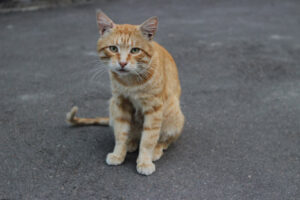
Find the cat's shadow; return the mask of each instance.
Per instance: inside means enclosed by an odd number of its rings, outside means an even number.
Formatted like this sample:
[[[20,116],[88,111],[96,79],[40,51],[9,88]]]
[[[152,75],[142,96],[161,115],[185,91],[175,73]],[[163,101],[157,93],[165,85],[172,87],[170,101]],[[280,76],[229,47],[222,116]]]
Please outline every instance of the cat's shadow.
[[[108,127],[98,126],[94,127],[97,129],[91,128],[94,126],[79,125],[75,125],[77,126],[70,126],[66,128],[70,131],[70,135],[72,131],[78,130],[75,132],[82,132],[80,131],[86,132],[83,134],[94,134],[94,136],[93,136],[96,141],[96,146],[95,151],[91,152],[94,154],[101,160],[100,163],[106,166],[108,166],[105,161],[106,157],[106,155],[112,151],[114,147],[114,138],[112,129]],[[139,149],[138,149],[134,152],[128,152],[126,156],[125,160],[123,164],[118,166],[109,166],[110,167],[123,167],[125,171],[130,171],[135,174],[136,174],[136,161],[138,157]],[[163,158],[167,155],[163,155],[161,159],[157,161],[153,162],[156,164],[164,162],[165,158]],[[168,151],[172,151],[173,147],[173,145],[172,145],[167,149],[169,150],[164,151],[164,154],[168,154]]]

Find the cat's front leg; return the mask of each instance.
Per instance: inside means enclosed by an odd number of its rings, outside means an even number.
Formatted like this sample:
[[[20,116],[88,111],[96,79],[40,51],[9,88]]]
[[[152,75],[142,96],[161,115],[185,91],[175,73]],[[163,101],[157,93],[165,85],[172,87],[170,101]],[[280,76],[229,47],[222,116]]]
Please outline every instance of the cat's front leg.
[[[112,100],[111,99],[110,112],[114,111],[111,117],[113,117],[113,124],[115,140],[115,144],[113,152],[108,154],[106,160],[107,164],[110,165],[118,165],[122,164],[125,159],[127,151],[127,143],[130,127],[131,120],[130,107],[123,102],[120,102]]]
[[[139,155],[137,161],[137,171],[141,174],[145,175],[149,175],[153,173],[155,170],[155,166],[153,162],[152,161],[153,152],[156,145],[160,136],[161,125],[162,123],[162,105],[158,105],[144,112],[144,121],[142,135],[140,145]]]

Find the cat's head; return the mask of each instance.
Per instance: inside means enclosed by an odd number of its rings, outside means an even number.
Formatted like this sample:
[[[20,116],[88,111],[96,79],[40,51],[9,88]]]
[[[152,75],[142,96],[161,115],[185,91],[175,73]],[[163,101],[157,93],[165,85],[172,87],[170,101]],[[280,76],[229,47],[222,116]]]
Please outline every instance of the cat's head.
[[[151,43],[155,34],[157,29],[158,21],[157,17],[152,17],[150,18],[140,25],[120,24],[122,25],[116,24],[101,11],[97,11],[97,22],[99,29],[100,37],[98,41],[97,47],[100,58],[109,68],[112,71],[122,76],[130,75],[136,74],[137,75],[141,73],[146,70],[151,59],[153,52]]]

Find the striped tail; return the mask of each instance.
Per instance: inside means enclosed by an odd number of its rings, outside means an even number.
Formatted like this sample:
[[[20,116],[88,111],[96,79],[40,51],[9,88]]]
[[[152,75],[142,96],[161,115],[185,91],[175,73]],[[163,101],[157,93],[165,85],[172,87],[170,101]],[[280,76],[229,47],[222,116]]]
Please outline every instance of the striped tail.
[[[68,122],[73,125],[97,125],[108,126],[109,124],[109,119],[108,117],[104,118],[99,117],[93,118],[80,118],[75,116],[78,110],[78,107],[76,106],[74,106],[68,114],[67,112],[66,118],[67,122]]]

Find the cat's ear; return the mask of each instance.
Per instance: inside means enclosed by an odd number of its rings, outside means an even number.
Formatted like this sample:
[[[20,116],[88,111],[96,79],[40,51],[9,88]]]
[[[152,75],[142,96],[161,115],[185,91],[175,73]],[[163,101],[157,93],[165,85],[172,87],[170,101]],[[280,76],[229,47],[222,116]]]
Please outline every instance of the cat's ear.
[[[97,10],[97,14],[96,12],[97,18],[97,22],[99,30],[99,32],[101,36],[112,29],[115,25],[113,21],[104,13],[100,10]]]
[[[145,37],[149,40],[152,40],[157,30],[158,26],[158,18],[156,17],[152,17],[150,18],[140,25],[140,30]]]

